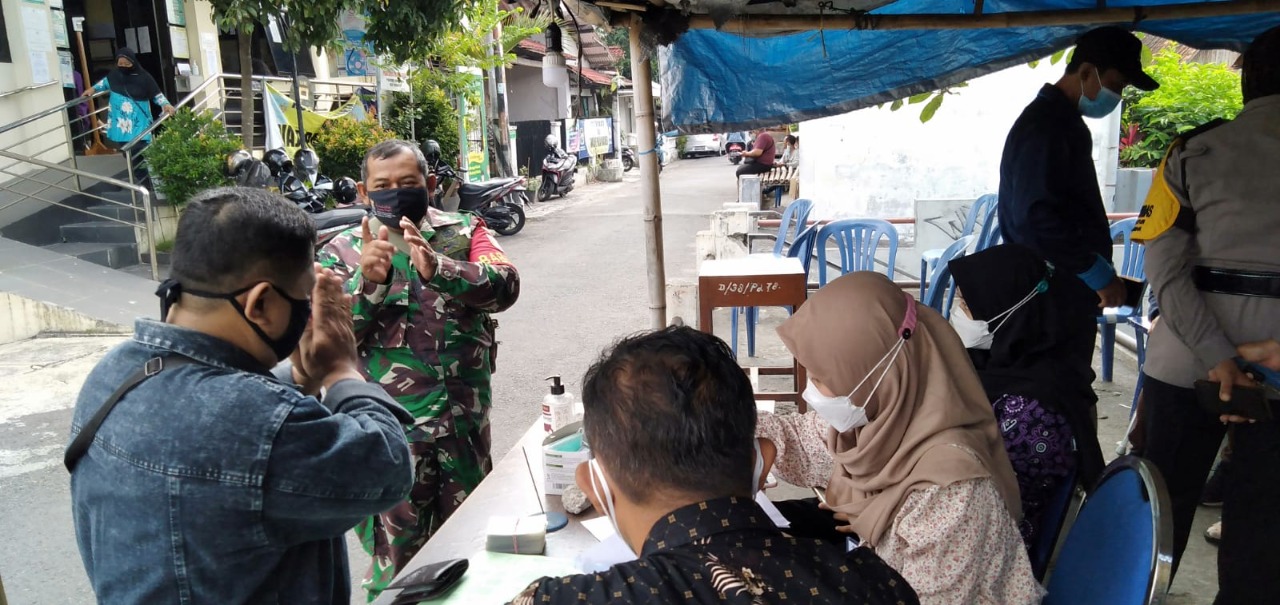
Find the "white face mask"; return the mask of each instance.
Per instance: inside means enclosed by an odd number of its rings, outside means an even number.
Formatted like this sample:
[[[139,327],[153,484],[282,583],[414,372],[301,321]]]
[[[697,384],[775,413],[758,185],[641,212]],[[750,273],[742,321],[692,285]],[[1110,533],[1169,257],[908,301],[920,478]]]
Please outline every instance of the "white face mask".
[[[588,462],[589,472],[593,494],[604,508],[604,512],[612,524],[618,536],[622,538],[617,519],[616,509],[614,503],[613,496],[603,472],[596,459],[592,458]],[[627,544],[627,549],[631,550],[630,544],[623,539],[623,543]]]
[[[910,295],[905,295],[908,301],[906,315],[898,331],[899,338],[890,349],[870,370],[848,395],[829,397],[821,393],[810,380],[802,396],[812,409],[831,424],[834,429],[841,433],[866,425],[869,421],[865,408],[902,351],[916,326],[916,300]],[[874,385],[861,406],[855,406],[851,399],[880,367],[884,367]]]
[[[994,335],[1007,321],[1010,316],[1040,293],[1047,291],[1048,287],[1047,281],[1042,279],[1026,296],[1010,308],[985,321],[974,319],[963,306],[958,306],[953,309],[948,321],[961,339],[965,347],[970,349],[989,350],[992,346]],[[989,328],[994,323],[996,328]]]
[[[949,322],[961,339],[966,348],[971,349],[989,350],[992,344],[993,336],[988,328],[988,322],[973,319],[964,308],[957,306],[952,311],[949,318]]]

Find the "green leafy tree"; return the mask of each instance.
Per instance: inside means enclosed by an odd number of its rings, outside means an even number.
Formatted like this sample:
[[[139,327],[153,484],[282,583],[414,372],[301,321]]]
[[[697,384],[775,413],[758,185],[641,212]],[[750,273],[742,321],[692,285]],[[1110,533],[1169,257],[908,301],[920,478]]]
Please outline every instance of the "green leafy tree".
[[[1156,167],[1172,141],[1180,134],[1216,119],[1233,119],[1243,108],[1240,75],[1224,64],[1185,62],[1172,46],[1158,53],[1147,70],[1161,85],[1156,91],[1146,92],[1129,87],[1124,94],[1125,109],[1122,118],[1123,138],[1121,142],[1120,158],[1123,165],[1134,167]]]
[[[452,98],[440,85],[432,70],[415,72],[410,82],[414,94],[394,92],[383,123],[399,137],[408,140],[424,141],[428,139],[436,140],[441,146],[442,158],[451,164],[459,153],[458,113]]]
[[[351,177],[359,182],[361,164],[367,151],[376,144],[396,137],[395,133],[380,126],[375,122],[364,122],[348,117],[328,121],[313,137],[312,145],[320,160],[320,165],[324,174],[336,180],[342,177]]]
[[[619,74],[632,80],[631,65],[631,54],[628,27],[616,26],[604,33],[603,38],[607,45],[619,47],[623,50],[623,56],[617,60],[615,67]],[[658,63],[656,55],[650,57],[651,75],[652,81],[657,82],[659,73]]]
[[[225,175],[226,156],[241,148],[235,138],[226,131],[225,127],[208,112],[195,113],[184,107],[166,121],[167,127],[156,136],[146,155],[149,171],[157,181],[157,187],[170,203],[181,207],[200,191],[230,184],[230,179]]]
[[[398,63],[426,59],[439,37],[461,27],[463,15],[480,2],[489,0],[210,0],[215,21],[221,29],[237,31],[242,78],[241,93],[243,101],[243,134],[246,147],[251,146],[254,117],[254,101],[251,81],[252,75],[251,36],[254,29],[274,17],[282,23],[283,46],[290,51],[303,52],[311,48],[336,48],[340,36],[338,18],[342,11],[348,9],[367,15],[365,40],[379,53],[386,54]]]

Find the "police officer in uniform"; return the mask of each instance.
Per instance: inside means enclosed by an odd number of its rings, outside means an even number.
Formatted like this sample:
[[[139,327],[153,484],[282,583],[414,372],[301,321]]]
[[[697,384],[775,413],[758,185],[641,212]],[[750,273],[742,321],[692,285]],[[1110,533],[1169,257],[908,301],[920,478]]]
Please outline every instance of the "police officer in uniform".
[[[1132,237],[1147,244],[1146,273],[1161,305],[1162,329],[1152,332],[1146,355],[1147,456],[1159,468],[1168,486],[1174,509],[1175,567],[1186,545],[1200,493],[1226,430],[1234,433],[1233,467],[1225,482],[1217,605],[1274,602],[1280,592],[1280,424],[1209,412],[1198,404],[1193,384],[1199,378],[1221,383],[1219,398],[1229,400],[1233,386],[1253,383],[1236,365],[1235,357],[1254,357],[1261,348],[1249,343],[1280,339],[1280,124],[1280,26],[1261,34],[1245,53],[1242,80],[1245,108],[1234,121],[1211,123],[1177,139],[1163,161]]]

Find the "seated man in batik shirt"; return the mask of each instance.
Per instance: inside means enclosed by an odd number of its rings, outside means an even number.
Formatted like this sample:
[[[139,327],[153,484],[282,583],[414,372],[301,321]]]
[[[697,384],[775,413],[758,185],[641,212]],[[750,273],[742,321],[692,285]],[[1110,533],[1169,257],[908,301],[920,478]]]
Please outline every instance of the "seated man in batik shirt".
[[[752,498],[764,480],[764,457],[772,457],[772,447],[762,453],[755,436],[756,410],[751,384],[722,340],[682,326],[624,339],[588,370],[583,383],[584,431],[595,458],[578,468],[578,483],[596,508],[609,516],[622,539],[640,557],[600,573],[539,579],[513,600],[514,605],[604,603],[785,603],[916,604],[916,595],[901,576],[866,548],[847,549],[819,540],[787,537]]]

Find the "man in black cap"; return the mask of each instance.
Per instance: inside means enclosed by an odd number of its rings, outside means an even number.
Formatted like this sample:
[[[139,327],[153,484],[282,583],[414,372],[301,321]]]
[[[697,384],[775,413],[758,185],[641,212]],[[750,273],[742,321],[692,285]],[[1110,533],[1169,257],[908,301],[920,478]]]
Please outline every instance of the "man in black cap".
[[[1094,165],[1092,136],[1082,117],[1103,118],[1118,108],[1124,87],[1132,85],[1143,90],[1155,90],[1159,85],[1141,69],[1142,44],[1132,33],[1116,27],[1104,27],[1082,34],[1063,77],[1054,85],[1046,85],[1015,123],[1008,136],[1001,161],[998,214],[1004,240],[1029,247],[1056,267],[1047,295],[1054,301],[1066,330],[1060,353],[1064,375],[1087,391],[1095,378],[1092,361],[1096,330],[1096,317],[1102,308],[1122,305],[1125,289],[1112,267],[1110,231]],[[1101,468],[1101,454],[1094,425],[1084,435],[1081,427],[1074,427],[1082,461],[1081,480],[1089,486]],[[1096,408],[1096,397],[1084,403],[1092,414]]]

